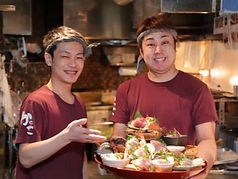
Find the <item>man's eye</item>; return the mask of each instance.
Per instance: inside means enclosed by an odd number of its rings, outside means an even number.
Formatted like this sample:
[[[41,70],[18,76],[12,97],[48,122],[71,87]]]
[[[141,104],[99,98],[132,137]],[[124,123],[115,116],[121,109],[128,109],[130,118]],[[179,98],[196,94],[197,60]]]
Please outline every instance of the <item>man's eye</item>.
[[[62,58],[64,58],[68,59],[69,57],[65,55],[63,55]]]
[[[163,44],[161,45],[169,44],[169,41],[165,41],[161,43]]]
[[[85,59],[84,56],[79,56],[75,58],[78,60],[84,60]]]
[[[156,45],[152,43],[148,43],[147,46],[152,47]]]

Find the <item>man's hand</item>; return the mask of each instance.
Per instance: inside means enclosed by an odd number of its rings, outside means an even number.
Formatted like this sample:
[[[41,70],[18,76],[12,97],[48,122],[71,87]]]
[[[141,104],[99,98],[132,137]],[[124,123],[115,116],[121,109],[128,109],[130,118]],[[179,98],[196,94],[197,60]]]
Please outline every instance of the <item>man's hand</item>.
[[[99,143],[104,142],[107,138],[104,136],[102,136],[100,131],[98,130],[92,129],[88,129],[82,126],[85,125],[87,123],[87,119],[86,118],[82,118],[82,119],[72,121],[64,130],[68,139],[72,142],[92,143]]]

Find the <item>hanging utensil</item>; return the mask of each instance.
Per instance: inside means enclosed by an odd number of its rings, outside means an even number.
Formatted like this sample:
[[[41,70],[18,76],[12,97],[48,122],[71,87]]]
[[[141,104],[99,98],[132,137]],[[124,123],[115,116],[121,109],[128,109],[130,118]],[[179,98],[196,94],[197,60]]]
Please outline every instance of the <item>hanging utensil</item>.
[[[25,60],[27,55],[27,52],[25,38],[24,37],[20,37],[18,40],[17,44],[18,50],[22,52],[23,54],[22,55],[22,59],[20,60]]]

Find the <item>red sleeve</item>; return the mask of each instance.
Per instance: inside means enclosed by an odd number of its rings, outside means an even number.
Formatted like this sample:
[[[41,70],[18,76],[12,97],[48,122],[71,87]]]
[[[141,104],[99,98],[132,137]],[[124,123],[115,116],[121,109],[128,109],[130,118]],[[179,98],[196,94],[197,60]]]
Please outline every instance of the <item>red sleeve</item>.
[[[213,121],[217,121],[216,111],[214,103],[214,100],[210,91],[207,87],[206,85],[203,85],[200,90],[199,89],[196,95],[195,94],[194,102],[194,106],[192,112],[193,119],[197,119],[193,122],[195,122],[195,125],[201,124],[207,122]]]

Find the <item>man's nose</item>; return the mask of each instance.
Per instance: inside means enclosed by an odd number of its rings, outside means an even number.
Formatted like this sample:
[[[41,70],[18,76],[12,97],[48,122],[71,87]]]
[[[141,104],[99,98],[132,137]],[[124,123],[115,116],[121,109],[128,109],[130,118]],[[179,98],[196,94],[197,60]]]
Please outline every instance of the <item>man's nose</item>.
[[[76,59],[72,58],[71,58],[69,63],[71,67],[72,66],[75,66],[76,64]]]
[[[156,45],[155,49],[155,53],[159,53],[163,52],[164,49],[163,48],[161,45]]]

